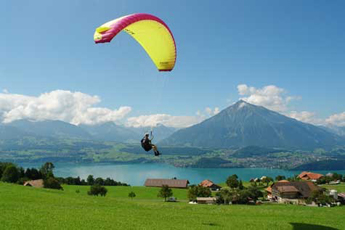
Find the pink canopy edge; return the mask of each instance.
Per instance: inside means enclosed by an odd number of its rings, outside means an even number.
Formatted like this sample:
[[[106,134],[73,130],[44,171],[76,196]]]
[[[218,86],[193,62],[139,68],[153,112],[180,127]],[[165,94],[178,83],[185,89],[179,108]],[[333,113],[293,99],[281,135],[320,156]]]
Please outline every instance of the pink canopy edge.
[[[155,16],[149,14],[141,13],[134,13],[136,14],[129,15],[120,20],[114,24],[112,25],[111,29],[102,33],[102,38],[99,40],[95,40],[95,43],[105,43],[109,42],[120,32],[125,28],[130,25],[136,22],[143,20],[151,20],[156,21],[165,26],[171,35],[172,38],[174,43],[175,49],[175,62],[176,60],[177,53],[176,49],[176,45],[174,37],[170,29],[162,20]],[[162,71],[172,71],[170,70],[159,70]]]

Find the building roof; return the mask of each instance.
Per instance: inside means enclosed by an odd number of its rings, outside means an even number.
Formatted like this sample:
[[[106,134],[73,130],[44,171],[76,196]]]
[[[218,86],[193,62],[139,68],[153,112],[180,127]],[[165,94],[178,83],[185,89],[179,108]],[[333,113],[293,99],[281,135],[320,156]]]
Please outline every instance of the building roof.
[[[293,187],[300,193],[303,198],[308,198],[311,194],[312,192],[316,190],[320,190],[321,188],[317,186],[312,182],[308,181],[296,181],[292,182],[277,182],[275,183],[271,186],[273,190],[277,190],[280,192],[289,192],[296,191],[290,187]]]
[[[339,193],[338,196],[344,198],[345,200],[345,193]]]
[[[187,188],[189,181],[188,180],[170,179],[147,179],[144,185],[147,187],[162,187],[163,185],[167,185],[171,188]]]
[[[196,197],[197,201],[214,201],[217,199],[214,197],[197,197],[197,199]]]
[[[38,188],[43,188],[44,186],[44,184],[43,179],[37,179],[39,180],[34,180],[28,181],[24,183],[24,186],[30,186]]]
[[[290,182],[287,180],[281,180],[277,182],[283,183],[286,182]]]
[[[207,180],[202,181],[199,185],[203,187],[208,187],[209,188],[214,186],[217,187],[221,188],[222,187],[214,183],[210,180],[205,179]]]
[[[317,180],[325,175],[321,174],[309,172],[303,171],[305,172],[300,173],[298,177],[304,180]]]
[[[264,190],[267,191],[268,193],[272,193],[272,187],[268,187]]]
[[[288,185],[289,186],[278,186],[277,189],[280,193],[297,192],[299,192],[299,191],[296,187]]]

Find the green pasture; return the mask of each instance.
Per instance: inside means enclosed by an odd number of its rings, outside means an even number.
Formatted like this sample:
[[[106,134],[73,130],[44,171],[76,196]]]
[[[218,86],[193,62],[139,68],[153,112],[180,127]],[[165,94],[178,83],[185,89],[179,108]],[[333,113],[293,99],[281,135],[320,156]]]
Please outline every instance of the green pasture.
[[[141,187],[108,187],[108,193],[106,197],[94,197],[86,195],[89,186],[64,186],[64,191],[60,191],[45,189],[39,189],[11,184],[0,183],[0,229],[161,229],[256,229],[292,229],[296,230],[307,229],[323,229],[327,230],[336,229],[345,229],[345,207],[321,208],[287,205],[268,204],[255,206],[245,205],[191,205],[186,202],[186,190],[173,189],[174,194],[181,202],[171,203],[164,203],[161,198],[157,198],[158,189]],[[128,193],[133,190],[138,197],[132,199],[128,198]]]

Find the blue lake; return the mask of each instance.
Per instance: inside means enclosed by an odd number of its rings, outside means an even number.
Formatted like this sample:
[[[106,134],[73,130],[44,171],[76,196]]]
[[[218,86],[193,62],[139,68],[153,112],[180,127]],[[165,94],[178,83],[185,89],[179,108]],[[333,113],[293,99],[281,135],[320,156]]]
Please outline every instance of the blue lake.
[[[291,171],[276,169],[252,168],[178,168],[171,165],[161,164],[126,164],[122,165],[118,164],[67,164],[55,163],[56,167],[54,171],[56,176],[66,177],[71,176],[76,177],[78,176],[85,180],[89,174],[94,175],[94,177],[100,177],[104,178],[109,177],[115,179],[113,180],[124,182],[134,186],[142,186],[147,178],[171,178],[175,177],[179,179],[188,179],[191,184],[197,184],[205,179],[209,179],[216,183],[223,183],[229,175],[237,174],[241,180],[247,181],[253,178],[264,176],[269,176],[274,178],[278,175],[283,175],[287,177],[300,173],[300,171]],[[29,167],[40,167],[42,164],[18,164],[24,168]],[[345,170],[335,170],[334,172],[345,174]],[[330,171],[314,171],[325,174]]]

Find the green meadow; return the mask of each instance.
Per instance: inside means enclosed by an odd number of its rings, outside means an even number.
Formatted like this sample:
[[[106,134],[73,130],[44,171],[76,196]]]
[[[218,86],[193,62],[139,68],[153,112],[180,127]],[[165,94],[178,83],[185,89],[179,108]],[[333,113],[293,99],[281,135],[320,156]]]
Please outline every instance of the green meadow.
[[[255,206],[245,205],[192,205],[187,203],[186,190],[173,189],[174,196],[178,198],[179,202],[173,203],[164,203],[161,198],[157,198],[158,188],[134,187],[108,187],[108,193],[106,197],[93,197],[86,194],[89,186],[64,186],[64,191],[60,191],[45,189],[40,189],[11,184],[0,183],[0,229],[253,229],[257,230],[264,229],[345,229],[345,207],[321,208],[288,205],[268,204]],[[133,191],[137,194],[134,199],[128,198],[128,192]]]

